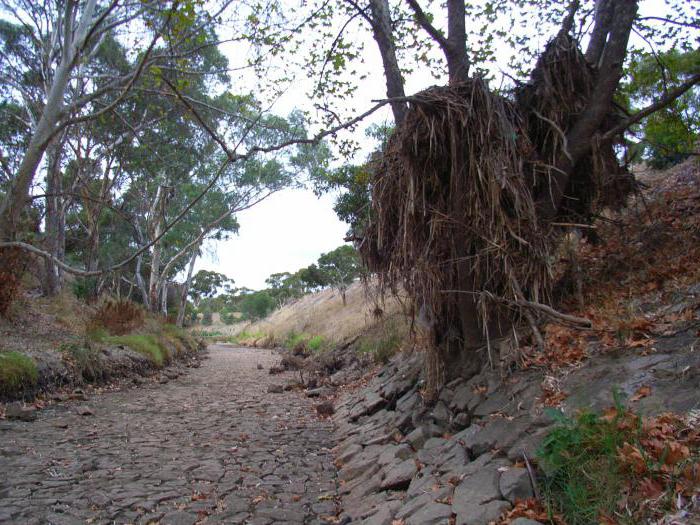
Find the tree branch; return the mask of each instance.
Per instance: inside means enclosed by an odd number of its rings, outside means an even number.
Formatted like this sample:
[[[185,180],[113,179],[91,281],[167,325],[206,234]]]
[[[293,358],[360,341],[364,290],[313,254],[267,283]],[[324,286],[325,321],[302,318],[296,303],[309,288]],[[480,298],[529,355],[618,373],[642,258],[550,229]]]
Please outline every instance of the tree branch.
[[[407,0],[407,2],[414,12],[416,20],[421,27],[436,41],[446,55],[450,52],[450,46],[448,40],[442,32],[431,24],[426,14],[416,0]]]
[[[605,133],[602,137],[603,140],[610,140],[616,135],[624,131],[634,124],[651,114],[669,105],[689,90],[694,86],[700,84],[700,73],[694,75],[687,81],[670,91],[663,97],[656,102],[637,112],[626,119]]]

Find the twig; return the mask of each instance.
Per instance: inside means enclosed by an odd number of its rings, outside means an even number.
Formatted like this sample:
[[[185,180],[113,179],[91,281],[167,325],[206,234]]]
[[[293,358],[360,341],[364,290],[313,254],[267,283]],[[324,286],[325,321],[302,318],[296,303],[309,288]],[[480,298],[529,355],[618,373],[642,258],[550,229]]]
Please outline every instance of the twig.
[[[524,460],[528,473],[532,489],[533,489],[533,494],[536,500],[540,499],[539,491],[535,476],[534,471],[529,461],[525,451],[521,451],[522,456]]]
[[[523,300],[515,301],[516,305],[527,308],[531,308],[539,310],[552,317],[558,319],[568,322],[572,324],[582,326],[589,329],[592,325],[592,322],[588,319],[570,315],[562,313],[547,305],[536,302]]]

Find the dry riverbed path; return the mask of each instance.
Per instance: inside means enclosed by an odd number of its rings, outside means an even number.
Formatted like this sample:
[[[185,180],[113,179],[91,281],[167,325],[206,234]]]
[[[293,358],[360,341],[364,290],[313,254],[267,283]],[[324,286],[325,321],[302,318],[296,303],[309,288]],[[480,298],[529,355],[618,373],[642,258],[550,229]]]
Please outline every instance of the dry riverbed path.
[[[327,523],[336,515],[336,476],[331,449],[334,444],[332,423],[317,419],[312,401],[297,392],[268,393],[268,385],[284,383],[286,378],[268,375],[268,368],[279,360],[275,352],[259,349],[235,348],[214,345],[209,348],[209,357],[197,368],[165,384],[152,383],[90,397],[87,401],[58,403],[40,411],[34,422],[0,421],[0,523],[124,523],[186,525],[197,523]]]

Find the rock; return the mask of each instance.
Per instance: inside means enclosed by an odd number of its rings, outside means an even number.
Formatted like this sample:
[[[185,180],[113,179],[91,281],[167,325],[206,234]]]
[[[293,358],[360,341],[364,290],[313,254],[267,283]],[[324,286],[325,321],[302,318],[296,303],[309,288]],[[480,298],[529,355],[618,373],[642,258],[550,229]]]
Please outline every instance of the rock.
[[[454,505],[456,513],[468,514],[472,512],[481,505],[500,498],[499,481],[500,474],[497,468],[487,464],[484,468],[477,471],[463,480],[457,487],[454,494]]]
[[[414,514],[407,517],[404,521],[406,525],[449,525],[452,514],[452,509],[450,505],[439,503],[432,503],[434,504],[426,505]]]
[[[161,376],[160,376],[158,380],[159,384],[166,384],[169,382],[169,378],[167,376],[163,375]]]
[[[373,514],[362,521],[362,525],[392,525],[393,521],[393,517],[400,504],[397,500],[392,500],[380,505]]]
[[[363,448],[361,445],[354,443],[347,443],[347,442],[337,447],[337,460],[341,466],[344,465],[354,458],[356,455],[362,452]]]
[[[469,426],[471,422],[471,418],[469,414],[465,412],[459,412],[453,419],[452,423],[452,427],[457,430],[461,430]]]
[[[541,522],[530,519],[529,518],[519,517],[512,521],[510,525],[543,525]]]
[[[257,365],[257,369],[259,370],[263,370],[263,368],[264,368],[262,364],[258,363]]]
[[[194,525],[197,520],[197,516],[193,514],[181,511],[176,511],[165,514],[160,521],[163,525]]]
[[[413,459],[408,459],[403,461],[389,470],[386,475],[380,486],[384,490],[405,490],[409,485],[413,477],[418,471],[416,463]]]
[[[416,450],[420,450],[431,437],[439,436],[441,433],[440,429],[434,425],[427,424],[429,425],[422,425],[414,430],[406,436],[405,440]]]
[[[315,406],[318,415],[323,416],[329,416],[333,415],[335,411],[333,403],[329,401],[326,401],[316,405]]]
[[[456,511],[456,525],[487,525],[498,520],[503,513],[511,508],[511,505],[504,501],[497,500],[482,504],[470,509],[466,512]]]
[[[512,444],[516,442],[525,432],[529,427],[531,423],[530,419],[525,417],[516,419],[511,421],[505,418],[498,418],[488,421],[485,426],[472,435],[464,438],[464,445],[471,451],[474,456],[478,456],[494,448],[508,450]]]
[[[516,499],[526,499],[534,496],[529,475],[527,469],[523,468],[511,468],[500,475],[499,485],[500,491],[503,498],[514,504]]]
[[[167,378],[171,380],[173,380],[177,379],[180,375],[179,371],[173,370],[166,370],[164,373]]]
[[[282,385],[276,384],[272,384],[268,386],[267,391],[269,393],[273,393],[277,394],[278,393],[282,393],[284,390]]]
[[[94,411],[89,407],[85,406],[81,406],[76,409],[76,413],[81,416],[92,416],[94,415]]]
[[[306,396],[310,398],[321,397],[325,397],[330,395],[334,392],[330,388],[324,387],[317,388],[311,389],[306,391]]]
[[[32,409],[23,407],[22,403],[16,402],[15,403],[11,403],[6,406],[6,415],[7,419],[12,420],[17,420],[21,421],[30,422],[36,420],[36,412],[32,407]]]
[[[469,384],[463,384],[458,387],[453,396],[450,403],[450,408],[456,412],[468,412],[472,411],[474,407],[481,399],[481,395],[473,391],[473,387]]]
[[[437,425],[441,427],[446,428],[450,422],[451,414],[446,404],[442,401],[438,401],[435,405],[431,413],[432,418]]]

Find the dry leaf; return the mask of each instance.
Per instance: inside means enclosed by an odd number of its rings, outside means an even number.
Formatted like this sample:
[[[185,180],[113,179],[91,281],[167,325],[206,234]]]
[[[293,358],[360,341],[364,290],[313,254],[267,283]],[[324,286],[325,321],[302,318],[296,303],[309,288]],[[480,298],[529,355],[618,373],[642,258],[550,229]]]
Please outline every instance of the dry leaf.
[[[630,399],[631,402],[635,402],[650,395],[651,395],[651,387],[646,385],[640,387]]]

